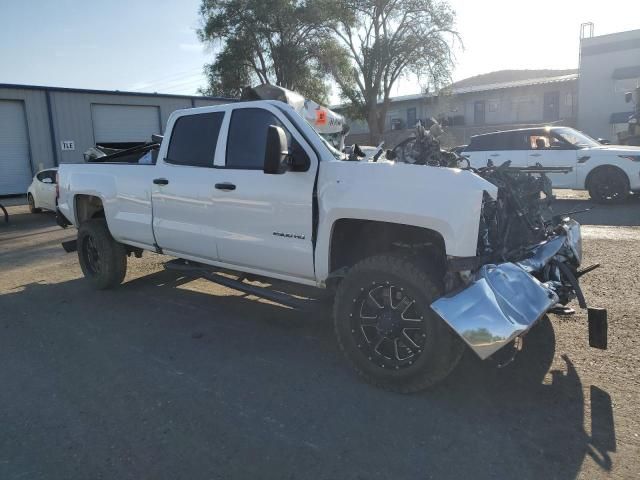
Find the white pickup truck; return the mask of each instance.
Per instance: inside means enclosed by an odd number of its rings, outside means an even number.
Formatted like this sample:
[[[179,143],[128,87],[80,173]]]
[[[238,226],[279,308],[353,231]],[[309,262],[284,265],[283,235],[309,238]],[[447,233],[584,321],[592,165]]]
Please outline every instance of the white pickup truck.
[[[509,160],[514,167],[523,167],[539,165],[546,167],[571,167],[572,171],[568,173],[549,173],[554,188],[581,189],[587,190],[594,201],[601,203],[625,200],[631,191],[640,192],[640,147],[616,145],[603,145],[580,131],[567,127],[546,127],[544,128],[529,128],[497,132],[473,136],[468,146],[462,151],[462,155],[468,158],[472,167],[486,166],[488,161],[499,164]]]
[[[510,196],[541,181],[519,173],[514,189],[499,187],[509,173],[496,169],[482,173],[463,169],[387,162],[351,161],[321,138],[291,106],[277,101],[254,101],[176,111],[171,116],[155,162],[124,163],[106,156],[95,163],[60,165],[59,173],[58,221],[63,226],[74,225],[78,230],[76,248],[84,275],[98,288],[113,288],[125,279],[127,256],[147,250],[176,257],[183,268],[202,273],[207,278],[287,304],[287,295],[250,284],[244,279],[277,279],[335,292],[333,312],[338,343],[358,372],[368,381],[391,390],[406,392],[427,388],[446,377],[456,365],[466,345],[483,359],[510,349],[548,311],[577,297],[585,307],[577,281],[581,256],[580,226],[571,219],[542,223],[521,210],[510,212]],[[227,274],[238,273],[237,281]]]

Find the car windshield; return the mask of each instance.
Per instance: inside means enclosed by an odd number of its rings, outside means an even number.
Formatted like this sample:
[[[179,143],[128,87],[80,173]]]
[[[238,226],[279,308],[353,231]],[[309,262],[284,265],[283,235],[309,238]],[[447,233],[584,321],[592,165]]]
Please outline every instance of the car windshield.
[[[344,159],[345,155],[336,149],[329,141],[325,139],[322,135],[318,134],[318,135],[331,154],[338,160],[340,160]]]
[[[587,135],[579,131],[569,128],[557,128],[553,129],[553,133],[567,142],[577,147],[581,148],[596,147],[601,146],[598,142]]]

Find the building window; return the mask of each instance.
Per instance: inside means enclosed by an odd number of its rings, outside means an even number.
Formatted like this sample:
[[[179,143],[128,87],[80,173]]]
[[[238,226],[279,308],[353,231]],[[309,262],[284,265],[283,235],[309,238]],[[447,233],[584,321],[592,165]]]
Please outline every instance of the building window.
[[[497,112],[499,108],[499,101],[497,100],[489,100],[488,104],[488,108],[489,112]]]
[[[565,96],[565,106],[569,107],[573,107],[574,102],[573,95],[572,93],[567,93]]]
[[[639,87],[640,87],[640,77],[636,78],[614,80],[614,92],[617,94],[623,94],[627,92],[632,91]]]
[[[402,120],[399,118],[391,118],[391,130],[399,130],[403,129],[403,127]]]
[[[407,127],[409,128],[414,128],[417,122],[416,108],[409,108],[407,111]]]

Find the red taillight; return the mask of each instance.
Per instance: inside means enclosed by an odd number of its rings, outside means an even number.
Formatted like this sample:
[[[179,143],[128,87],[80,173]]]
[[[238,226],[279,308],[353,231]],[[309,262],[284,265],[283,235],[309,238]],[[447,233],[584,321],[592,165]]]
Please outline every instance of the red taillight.
[[[56,184],[55,191],[55,195],[56,205],[58,204],[59,194],[59,175],[56,171],[56,178],[55,182]]]

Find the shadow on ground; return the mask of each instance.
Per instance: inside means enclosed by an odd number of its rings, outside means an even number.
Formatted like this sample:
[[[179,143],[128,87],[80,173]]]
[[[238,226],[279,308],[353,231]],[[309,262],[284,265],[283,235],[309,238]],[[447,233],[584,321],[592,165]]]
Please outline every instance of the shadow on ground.
[[[0,221],[0,238],[11,233],[31,228],[47,227],[48,226],[56,227],[55,212],[45,211],[35,214],[29,212],[28,207],[22,206],[8,206],[7,209],[9,216],[9,222],[5,223],[1,217]]]
[[[554,213],[559,214],[590,209],[589,211],[572,215],[577,221],[584,225],[621,226],[640,226],[640,195],[635,195],[626,201],[621,203],[607,204],[600,204],[593,202],[589,199],[560,198],[555,201],[552,206]]]
[[[363,383],[352,373],[335,345],[328,311],[308,315],[241,296],[205,294],[192,289],[200,286],[166,271],[128,282],[114,291],[94,292],[82,279],[50,285],[28,284],[0,297],[0,385],[4,386],[0,401],[0,477],[7,478],[22,474],[27,478],[262,478],[366,479],[443,478],[576,478],[586,454],[592,456],[605,471],[612,468],[608,453],[615,450],[615,433],[609,395],[595,386],[590,387],[592,426],[590,435],[584,430],[583,385],[567,356],[561,369],[549,371],[554,355],[554,331],[546,319],[527,336],[524,350],[513,365],[500,370],[467,352],[460,366],[442,386],[429,392],[407,396],[384,392]]]

